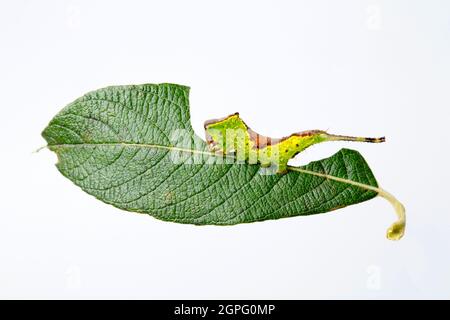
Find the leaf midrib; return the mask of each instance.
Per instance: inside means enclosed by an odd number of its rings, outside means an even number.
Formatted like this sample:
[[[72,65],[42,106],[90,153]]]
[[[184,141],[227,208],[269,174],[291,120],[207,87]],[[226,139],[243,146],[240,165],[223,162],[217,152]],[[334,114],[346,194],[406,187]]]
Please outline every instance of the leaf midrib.
[[[57,147],[55,148],[74,147],[96,147],[103,146],[126,147],[132,147],[151,148],[168,150],[173,151],[177,151],[195,154],[202,154],[207,155],[214,156],[218,157],[219,155],[211,152],[192,149],[183,148],[172,146],[153,144],[129,143],[124,143],[113,142],[109,143],[88,143],[65,144],[53,144],[46,146],[50,148]]]
[[[73,147],[96,147],[103,146],[126,147],[152,148],[173,151],[186,152],[186,153],[207,155],[215,157],[225,157],[229,158],[236,159],[236,157],[229,155],[224,155],[206,151],[164,145],[154,144],[131,143],[123,142],[112,142],[110,143],[88,143],[66,144],[57,144],[47,145],[51,148],[54,147],[58,148]],[[379,193],[380,193],[381,188],[358,182],[353,180],[342,178],[327,174],[305,169],[298,167],[288,166],[288,170],[295,171],[301,173],[308,174],[332,180],[342,183],[350,184],[354,186]]]

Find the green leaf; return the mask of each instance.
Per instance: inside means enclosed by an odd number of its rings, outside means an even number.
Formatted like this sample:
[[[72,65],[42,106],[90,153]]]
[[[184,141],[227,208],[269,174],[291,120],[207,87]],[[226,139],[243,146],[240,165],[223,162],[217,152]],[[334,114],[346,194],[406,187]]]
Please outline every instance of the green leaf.
[[[385,191],[379,188],[373,174],[364,159],[356,150],[342,149],[331,157],[297,168],[291,166],[286,174],[270,174],[260,166],[236,162],[232,157],[221,157],[210,152],[205,142],[194,133],[190,123],[188,87],[171,84],[147,84],[109,87],[88,93],[67,106],[53,118],[43,133],[49,148],[58,155],[57,167],[62,174],[88,193],[104,202],[125,210],[149,214],[161,220],[202,225],[228,225],[322,213],[365,201],[379,195],[386,196]],[[398,238],[398,229],[391,238]]]

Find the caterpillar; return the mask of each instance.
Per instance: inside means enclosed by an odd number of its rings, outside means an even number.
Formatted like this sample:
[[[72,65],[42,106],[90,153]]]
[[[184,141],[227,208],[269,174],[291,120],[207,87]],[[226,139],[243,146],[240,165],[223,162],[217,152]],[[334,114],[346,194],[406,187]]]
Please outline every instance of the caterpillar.
[[[385,137],[374,138],[349,136],[330,134],[322,130],[312,130],[297,132],[285,137],[279,138],[272,138],[261,135],[252,130],[240,117],[238,112],[223,118],[208,120],[204,123],[205,135],[208,146],[211,152],[226,154],[235,154],[237,159],[253,164],[259,163],[263,167],[274,167],[277,173],[282,174],[287,172],[287,164],[289,160],[304,150],[312,145],[328,141],[348,141],[378,143],[385,142]]]

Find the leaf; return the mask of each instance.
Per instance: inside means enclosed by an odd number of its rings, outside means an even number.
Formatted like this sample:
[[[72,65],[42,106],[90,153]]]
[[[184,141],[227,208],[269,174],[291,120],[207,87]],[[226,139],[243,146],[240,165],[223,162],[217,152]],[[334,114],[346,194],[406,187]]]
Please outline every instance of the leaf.
[[[149,214],[161,220],[201,225],[229,225],[304,215],[322,213],[365,201],[379,195],[386,196],[386,192],[379,188],[372,172],[362,156],[355,150],[342,149],[331,157],[298,168],[290,167],[288,173],[271,175],[257,165],[238,163],[229,157],[224,158],[210,152],[205,142],[194,133],[190,123],[188,87],[171,84],[146,84],[109,87],[88,93],[67,106],[53,118],[42,134],[48,144],[48,148],[58,155],[57,167],[62,174],[88,193],[102,201],[124,210]],[[403,234],[404,222],[403,216],[402,227],[398,223],[387,237],[398,238],[399,233]]]

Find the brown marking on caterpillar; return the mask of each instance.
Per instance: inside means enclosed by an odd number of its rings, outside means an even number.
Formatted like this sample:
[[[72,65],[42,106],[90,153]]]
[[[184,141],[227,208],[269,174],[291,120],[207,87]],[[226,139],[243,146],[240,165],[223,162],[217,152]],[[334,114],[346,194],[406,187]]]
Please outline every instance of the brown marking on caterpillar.
[[[385,142],[385,137],[380,137],[378,138],[365,138],[365,142],[379,143],[384,142]]]
[[[234,113],[229,115],[221,118],[206,120],[204,123],[204,127],[206,130],[207,126],[208,126],[215,123],[223,121],[233,116],[239,116],[239,113],[237,112]]]
[[[289,137],[295,136],[302,137],[310,136],[319,134],[324,133],[326,132],[322,130],[306,130],[308,131],[303,131],[292,134]]]
[[[282,141],[282,139],[276,139],[264,136],[257,133],[251,129],[244,123],[246,125],[250,140],[254,143],[253,145],[253,149],[262,149],[268,146],[271,146],[276,144]]]
[[[264,148],[268,146],[272,146],[282,142],[294,136],[303,137],[310,136],[322,133],[324,133],[324,131],[320,130],[311,130],[294,133],[288,136],[287,136],[280,138],[272,138],[261,135],[257,133],[251,129],[247,126],[243,120],[243,122],[247,128],[249,135],[250,138],[254,143],[253,149],[260,149]]]
[[[205,130],[205,135],[207,143],[212,146],[215,146],[216,144],[216,143],[213,139],[211,135],[206,131]]]

